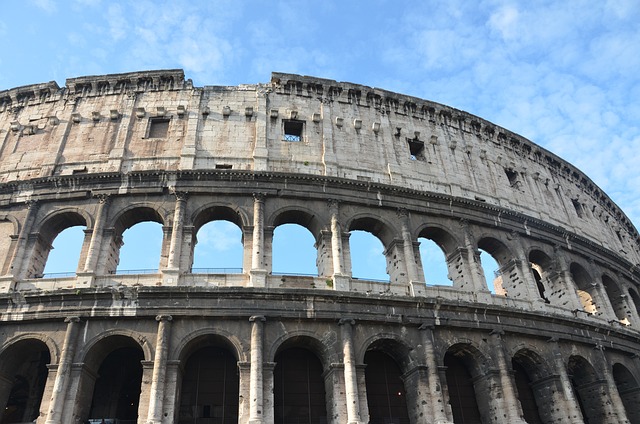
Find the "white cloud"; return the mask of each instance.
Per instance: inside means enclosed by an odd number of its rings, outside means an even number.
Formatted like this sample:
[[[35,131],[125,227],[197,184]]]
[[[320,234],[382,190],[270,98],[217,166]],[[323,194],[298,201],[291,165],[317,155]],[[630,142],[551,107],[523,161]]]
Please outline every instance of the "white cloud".
[[[57,10],[57,6],[54,0],[32,0],[32,3],[37,7],[43,10],[48,13],[51,13]]]

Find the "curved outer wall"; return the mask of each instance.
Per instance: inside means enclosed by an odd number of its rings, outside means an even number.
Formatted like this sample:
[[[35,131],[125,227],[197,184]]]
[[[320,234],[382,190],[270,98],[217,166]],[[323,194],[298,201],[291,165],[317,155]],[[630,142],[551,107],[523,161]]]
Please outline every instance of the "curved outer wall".
[[[463,422],[452,384],[452,369],[464,369],[469,375],[482,423],[640,423],[640,317],[638,232],[625,215],[583,172],[532,142],[470,114],[435,103],[365,86],[274,72],[271,83],[233,87],[193,87],[179,69],[69,79],[62,89],[54,82],[0,91],[0,291],[5,306],[1,309],[0,358],[0,402],[13,407],[19,380],[31,386],[23,420],[44,423],[77,423],[92,418],[114,418],[113,411],[95,409],[101,368],[115,352],[136,352],[143,359],[139,401],[135,405],[139,423],[182,423],[191,418],[183,405],[190,392],[189,361],[205,348],[225,350],[237,365],[238,385],[232,423],[270,423],[283,412],[274,388],[280,355],[290,348],[305,348],[320,361],[326,401],[320,413],[330,423],[376,423],[383,419],[372,403],[373,352],[381,352],[398,366],[405,389],[398,392],[409,423]],[[221,219],[236,223],[243,233],[243,272],[228,274],[197,274],[191,270],[197,232],[205,223]],[[318,277],[271,274],[273,229],[288,222],[303,225],[316,237]],[[162,223],[164,234],[158,271],[152,274],[117,274],[122,232],[143,220]],[[349,231],[364,230],[373,233],[384,244],[389,283],[351,278]],[[78,224],[86,228],[76,275],[52,278],[43,274],[51,244],[60,231]],[[445,253],[451,284],[446,286],[424,281],[418,238],[434,240]],[[494,294],[488,290],[480,263],[479,248],[491,254],[500,266]],[[39,375],[27,370],[26,357],[42,364]],[[527,380],[533,400],[525,400],[521,382]]]

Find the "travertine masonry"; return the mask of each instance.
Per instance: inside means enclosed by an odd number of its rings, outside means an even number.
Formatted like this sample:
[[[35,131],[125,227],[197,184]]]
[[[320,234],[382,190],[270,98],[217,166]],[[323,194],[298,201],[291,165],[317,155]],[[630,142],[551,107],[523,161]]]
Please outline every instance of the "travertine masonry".
[[[194,87],[179,69],[69,79],[62,89],[54,82],[0,91],[0,300],[0,422],[84,423],[88,420],[117,419],[122,423],[402,423],[640,423],[640,248],[637,231],[620,209],[581,171],[530,141],[468,113],[428,101],[365,86],[287,74],[273,74],[270,83],[232,87]],[[241,229],[244,252],[242,272],[210,274],[192,272],[198,229],[214,220],[229,220]],[[272,274],[273,229],[288,222],[305,226],[316,239],[318,276],[284,276]],[[164,234],[157,272],[129,275],[117,273],[123,231],[145,220],[161,223]],[[355,230],[369,231],[383,242],[389,283],[352,278],[349,233]],[[64,230],[77,225],[86,230],[74,276],[43,276],[53,240]],[[418,239],[432,239],[445,253],[451,286],[425,281]],[[480,263],[480,249],[493,256],[500,268],[491,293]]]

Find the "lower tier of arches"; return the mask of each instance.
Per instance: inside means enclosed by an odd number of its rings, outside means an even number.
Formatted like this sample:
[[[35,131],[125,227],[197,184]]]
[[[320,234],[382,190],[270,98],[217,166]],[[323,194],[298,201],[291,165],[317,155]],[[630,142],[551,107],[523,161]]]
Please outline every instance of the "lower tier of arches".
[[[464,304],[417,302],[411,299],[308,293],[280,290],[133,290],[124,296],[112,291],[81,290],[29,297],[7,297],[2,316],[0,341],[0,424],[34,422],[51,424],[97,422],[187,424],[345,423],[396,424],[443,423],[640,423],[640,358],[636,355],[640,342],[631,331],[607,332],[574,320]],[[125,304],[136,304],[135,315]]]

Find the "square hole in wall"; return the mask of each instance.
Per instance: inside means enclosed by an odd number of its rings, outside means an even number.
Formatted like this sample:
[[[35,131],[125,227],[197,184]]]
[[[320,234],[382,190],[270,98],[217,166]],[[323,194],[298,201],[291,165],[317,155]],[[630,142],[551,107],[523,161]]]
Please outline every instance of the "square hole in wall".
[[[150,118],[150,124],[149,129],[148,138],[166,138],[168,133],[169,126],[170,120],[169,118]]]
[[[284,140],[292,142],[298,142],[302,141],[304,128],[304,121],[294,120],[284,120],[283,123]]]
[[[408,144],[410,153],[410,160],[425,160],[424,151],[424,142],[419,140],[413,139],[407,139]]]

